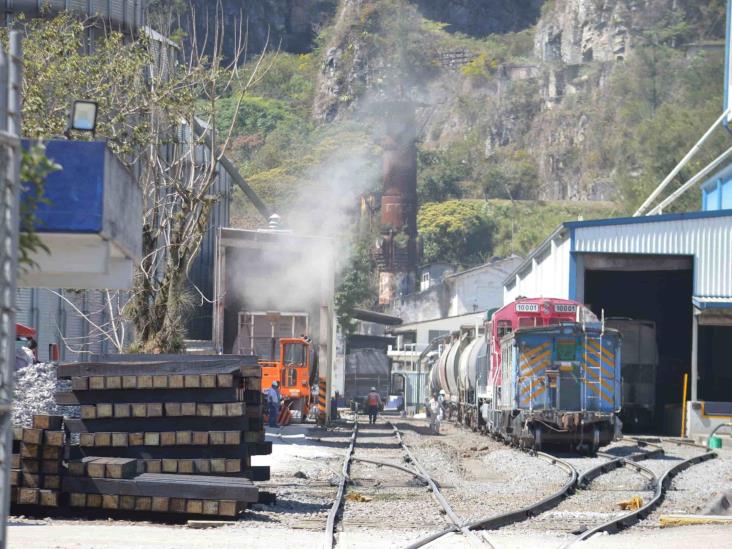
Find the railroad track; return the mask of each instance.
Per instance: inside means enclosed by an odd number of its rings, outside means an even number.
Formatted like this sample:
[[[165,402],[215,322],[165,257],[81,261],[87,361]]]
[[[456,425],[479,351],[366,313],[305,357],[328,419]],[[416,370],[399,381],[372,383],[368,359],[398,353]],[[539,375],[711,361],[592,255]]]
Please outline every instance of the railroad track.
[[[658,443],[636,439],[629,439],[634,441],[641,447],[651,447],[651,451],[643,452],[626,457],[613,459],[611,463],[621,460],[620,466],[629,466],[651,479],[652,497],[640,507],[606,521],[581,533],[575,538],[563,545],[563,549],[590,538],[595,534],[603,532],[613,534],[630,527],[646,518],[662,503],[674,477],[683,471],[694,465],[716,457],[716,453],[709,451],[706,447],[687,442],[668,439],[659,439]],[[656,456],[666,456],[666,450],[659,442],[703,450],[703,452],[689,457],[675,457],[677,463],[667,468],[659,475],[635,462],[641,459],[650,459]]]
[[[542,452],[536,452],[537,457],[559,467],[567,473],[567,479],[560,489],[537,502],[528,506],[515,510],[466,523],[460,526],[471,531],[484,530],[491,530],[526,520],[554,507],[561,501],[572,493],[577,483],[578,474],[575,468],[567,462]],[[417,549],[435,541],[456,531],[458,526],[454,526],[435,533],[409,545],[407,549]],[[484,543],[492,547],[489,541],[483,539]]]
[[[448,533],[456,532],[461,535],[470,546],[476,548],[493,547],[478,534],[465,525],[465,521],[458,516],[441,492],[440,487],[422,466],[405,442],[398,428],[390,423],[360,429],[356,417],[348,448],[344,456],[338,490],[333,504],[328,515],[323,546],[326,549],[332,549],[336,544],[336,528],[339,522],[353,526],[365,525],[372,526],[379,518],[369,518],[365,519],[353,518],[343,520],[344,508],[349,486],[358,482],[350,470],[354,464],[365,464],[380,467],[385,467],[411,477],[417,481],[417,486],[412,485],[411,490],[428,488],[441,509],[441,513],[453,524]],[[381,438],[389,437],[396,440],[399,455],[387,461],[356,455],[359,445],[358,434],[368,432],[369,435]],[[368,450],[373,443],[368,441],[360,443]],[[396,457],[400,457],[405,465],[394,462]],[[444,522],[444,518],[435,512],[436,519]],[[413,526],[424,527],[418,520]],[[382,435],[381,430],[387,432]],[[423,499],[423,495],[417,496]]]
[[[660,439],[656,442],[652,440],[632,439],[642,451],[625,456],[618,456],[600,451],[597,455],[609,460],[592,467],[580,474],[570,462],[548,454],[537,452],[537,457],[544,459],[566,471],[569,479],[559,490],[535,503],[517,510],[490,516],[484,519],[452,526],[421,539],[409,545],[408,549],[423,547],[457,530],[458,526],[472,530],[493,530],[532,519],[557,506],[563,500],[573,495],[576,490],[589,490],[593,481],[622,467],[627,468],[645,478],[648,491],[652,493],[650,499],[639,508],[607,520],[603,519],[601,523],[576,533],[576,537],[561,547],[565,548],[601,532],[616,533],[635,524],[650,515],[662,502],[674,476],[693,465],[714,458],[716,454],[701,446],[686,442],[669,439]],[[676,457],[677,463],[659,474],[638,462],[658,458],[663,458],[667,455],[663,444],[702,450],[704,452],[688,457]]]

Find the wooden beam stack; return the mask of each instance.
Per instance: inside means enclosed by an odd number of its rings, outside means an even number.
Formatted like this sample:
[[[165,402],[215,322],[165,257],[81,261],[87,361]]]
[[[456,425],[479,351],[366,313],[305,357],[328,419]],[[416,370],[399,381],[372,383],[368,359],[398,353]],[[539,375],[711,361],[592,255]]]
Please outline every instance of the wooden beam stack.
[[[13,429],[14,447],[18,452],[12,454],[11,473],[11,503],[19,505],[28,505],[50,507],[58,507],[61,501],[61,479],[64,471],[63,464],[65,438],[62,416],[34,415],[32,428],[17,427]]]
[[[261,372],[255,357],[229,356],[194,356],[168,357],[161,358],[154,356],[135,357],[135,361],[110,359],[93,363],[61,364],[58,369],[59,378],[71,379],[73,391],[56,394],[57,404],[80,405],[81,419],[68,419],[66,425],[70,433],[79,433],[79,446],[72,449],[72,460],[91,456],[141,459],[141,472],[236,476],[257,480],[269,480],[269,467],[251,467],[251,456],[271,453],[271,443],[265,442],[262,415]]]
[[[64,421],[68,435],[78,435],[79,442],[69,448],[68,474],[61,481],[72,507],[230,517],[258,499],[258,490],[251,480],[269,480],[269,467],[251,467],[251,456],[271,453],[271,443],[265,442],[262,415],[261,372],[255,357],[227,356],[200,357],[136,356],[134,360],[112,358],[91,363],[61,364],[58,368],[58,377],[71,380],[72,390],[55,395],[58,405],[80,405],[81,417]]]

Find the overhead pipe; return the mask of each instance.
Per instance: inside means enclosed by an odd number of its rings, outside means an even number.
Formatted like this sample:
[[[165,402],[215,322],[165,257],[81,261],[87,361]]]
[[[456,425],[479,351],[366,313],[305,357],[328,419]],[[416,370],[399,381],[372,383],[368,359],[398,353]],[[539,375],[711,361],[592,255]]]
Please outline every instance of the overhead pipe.
[[[725,160],[732,154],[732,146],[709,164],[702,170],[650,211],[648,215],[662,214],[664,209],[675,201],[689,189],[705,178]]]
[[[642,215],[653,202],[695,155],[700,150],[702,146],[711,136],[716,129],[723,123],[730,112],[730,109],[726,109],[722,114],[685,156],[651,194],[646,200],[638,209],[634,214],[635,217]]]

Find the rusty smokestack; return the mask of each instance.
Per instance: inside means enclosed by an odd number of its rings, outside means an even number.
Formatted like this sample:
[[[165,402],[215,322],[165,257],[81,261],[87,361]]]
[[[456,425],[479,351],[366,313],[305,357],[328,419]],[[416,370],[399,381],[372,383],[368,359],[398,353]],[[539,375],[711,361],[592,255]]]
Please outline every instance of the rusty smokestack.
[[[414,275],[418,263],[417,226],[417,163],[415,107],[410,101],[383,102],[384,129],[382,170],[383,174],[381,204],[381,234],[375,249],[375,258],[379,267],[380,277],[379,302],[386,305],[399,295],[411,292],[414,286]]]

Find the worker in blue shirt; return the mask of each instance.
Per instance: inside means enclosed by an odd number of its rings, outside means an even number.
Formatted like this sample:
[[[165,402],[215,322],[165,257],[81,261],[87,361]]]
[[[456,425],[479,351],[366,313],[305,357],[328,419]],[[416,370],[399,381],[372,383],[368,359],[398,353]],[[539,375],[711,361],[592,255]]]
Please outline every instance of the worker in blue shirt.
[[[268,410],[269,420],[269,426],[276,428],[280,409],[281,396],[279,392],[279,385],[278,381],[273,381],[272,385],[265,393],[266,402]]]

